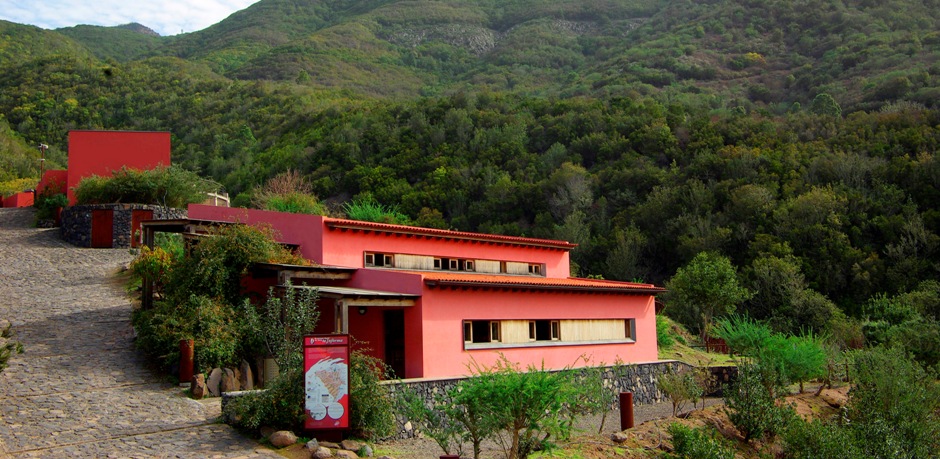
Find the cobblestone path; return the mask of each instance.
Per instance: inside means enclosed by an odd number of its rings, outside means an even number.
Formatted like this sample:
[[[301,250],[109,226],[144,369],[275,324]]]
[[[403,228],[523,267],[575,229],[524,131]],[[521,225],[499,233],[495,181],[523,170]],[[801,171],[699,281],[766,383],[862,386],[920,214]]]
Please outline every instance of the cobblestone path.
[[[0,209],[0,317],[12,322],[17,339],[25,346],[25,353],[12,357],[8,368],[0,374],[0,458],[45,457],[233,458],[280,457],[215,420],[219,414],[218,399],[197,402],[183,396],[183,391],[149,370],[143,358],[134,348],[130,320],[131,304],[111,275],[131,258],[127,249],[81,249],[59,240],[57,229],[32,229],[33,209]]]

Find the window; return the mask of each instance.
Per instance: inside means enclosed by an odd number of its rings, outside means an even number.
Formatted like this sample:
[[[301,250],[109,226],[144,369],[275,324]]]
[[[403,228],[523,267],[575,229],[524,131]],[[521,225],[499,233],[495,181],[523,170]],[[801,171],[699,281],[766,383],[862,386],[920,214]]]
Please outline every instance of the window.
[[[560,339],[560,332],[559,321],[555,320],[533,320],[529,322],[529,341],[555,341]]]
[[[540,276],[541,276],[542,269],[542,265],[538,264],[529,264],[528,266],[528,270],[529,274]]]
[[[389,254],[378,253],[374,253],[366,252],[364,261],[365,266],[376,267],[394,267],[393,259],[393,255]]]
[[[464,270],[467,271],[474,271],[474,262],[471,260],[465,260],[463,261],[464,265]]]
[[[500,341],[500,332],[501,330],[499,321],[479,320],[463,321],[464,335],[464,343],[494,343]]]
[[[624,330],[625,338],[631,340],[636,340],[636,319],[624,319]]]

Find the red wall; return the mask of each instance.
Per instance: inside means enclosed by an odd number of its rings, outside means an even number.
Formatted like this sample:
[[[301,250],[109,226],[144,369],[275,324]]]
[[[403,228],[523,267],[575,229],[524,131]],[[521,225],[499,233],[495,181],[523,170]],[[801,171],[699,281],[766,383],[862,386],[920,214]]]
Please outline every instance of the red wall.
[[[317,263],[324,264],[322,255],[323,247],[321,235],[324,217],[313,215],[297,214],[250,209],[221,207],[198,204],[191,204],[188,208],[188,217],[194,220],[231,221],[249,224],[268,223],[277,233],[279,242],[300,246],[300,252],[304,257]]]
[[[46,170],[37,187],[37,194],[42,194],[47,187],[56,187],[58,191],[63,193],[67,191],[68,171],[66,170]]]
[[[34,192],[20,192],[3,199],[3,207],[7,208],[14,207],[28,207],[34,204]]]
[[[170,133],[166,132],[91,131],[69,131],[68,173],[67,184],[70,204],[75,204],[74,188],[82,179],[93,175],[110,176],[113,171],[126,167],[130,169],[147,170],[162,166],[170,166]]]

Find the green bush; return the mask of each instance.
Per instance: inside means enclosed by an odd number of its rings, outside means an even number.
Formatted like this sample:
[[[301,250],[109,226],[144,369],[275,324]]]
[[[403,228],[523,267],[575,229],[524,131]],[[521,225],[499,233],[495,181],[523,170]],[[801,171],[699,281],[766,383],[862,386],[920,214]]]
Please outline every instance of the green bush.
[[[0,371],[6,368],[9,360],[13,355],[23,353],[23,347],[21,343],[13,339],[14,335],[11,324],[8,321],[5,326],[0,330]],[[0,321],[1,323],[7,321]]]
[[[673,337],[670,332],[671,327],[669,321],[663,316],[657,314],[656,319],[657,343],[660,348],[669,349],[676,341]]]
[[[204,201],[207,193],[220,191],[220,185],[200,177],[196,174],[176,166],[171,166],[142,171],[124,168],[114,171],[111,177],[93,176],[82,179],[75,189],[76,200],[80,204],[125,203],[153,204],[176,208],[183,208],[190,204]]]
[[[393,400],[386,387],[380,384],[381,380],[387,376],[388,370],[386,365],[380,360],[368,355],[360,348],[352,352],[350,356],[350,424],[353,431],[356,435],[365,438],[383,438],[393,433],[395,426],[393,406]]]
[[[376,201],[370,196],[365,198],[353,200],[344,204],[343,209],[349,219],[362,221],[406,225],[411,224],[410,218],[406,215],[400,212],[397,208],[384,205]]]
[[[669,425],[668,431],[671,436],[675,453],[674,457],[684,459],[734,459],[736,451],[713,432],[707,434],[705,429],[693,429],[677,423]]]
[[[673,412],[672,416],[677,416],[687,402],[692,402],[694,406],[704,393],[704,389],[695,375],[693,371],[674,371],[670,368],[667,372],[659,376],[656,381],[656,387],[668,397],[672,404]]]
[[[853,431],[835,424],[828,424],[819,420],[808,422],[800,420],[794,420],[781,435],[787,459],[854,459],[866,457],[859,445],[859,441],[855,436]]]
[[[940,388],[937,383],[937,373],[925,369],[898,348],[877,348],[861,351],[855,355],[855,385],[850,393],[848,416],[858,438],[865,439],[864,446],[866,453],[872,457],[891,458],[899,457],[922,458],[938,457],[940,450]]]
[[[793,414],[789,408],[777,405],[773,394],[765,385],[765,369],[760,367],[764,362],[744,362],[738,366],[738,373],[736,381],[725,392],[724,398],[728,415],[731,421],[744,436],[746,440],[756,439],[771,438],[782,431]]]
[[[327,211],[325,207],[315,196],[298,193],[287,194],[268,197],[262,209],[267,210],[302,214],[323,215],[327,215]]]

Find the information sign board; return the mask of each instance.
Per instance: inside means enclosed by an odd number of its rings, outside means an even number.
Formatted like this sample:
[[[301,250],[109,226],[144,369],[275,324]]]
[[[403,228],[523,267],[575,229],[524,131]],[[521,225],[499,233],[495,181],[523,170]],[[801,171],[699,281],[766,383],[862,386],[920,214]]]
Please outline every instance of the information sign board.
[[[349,335],[306,335],[304,340],[305,398],[305,429],[344,429],[349,427]]]

